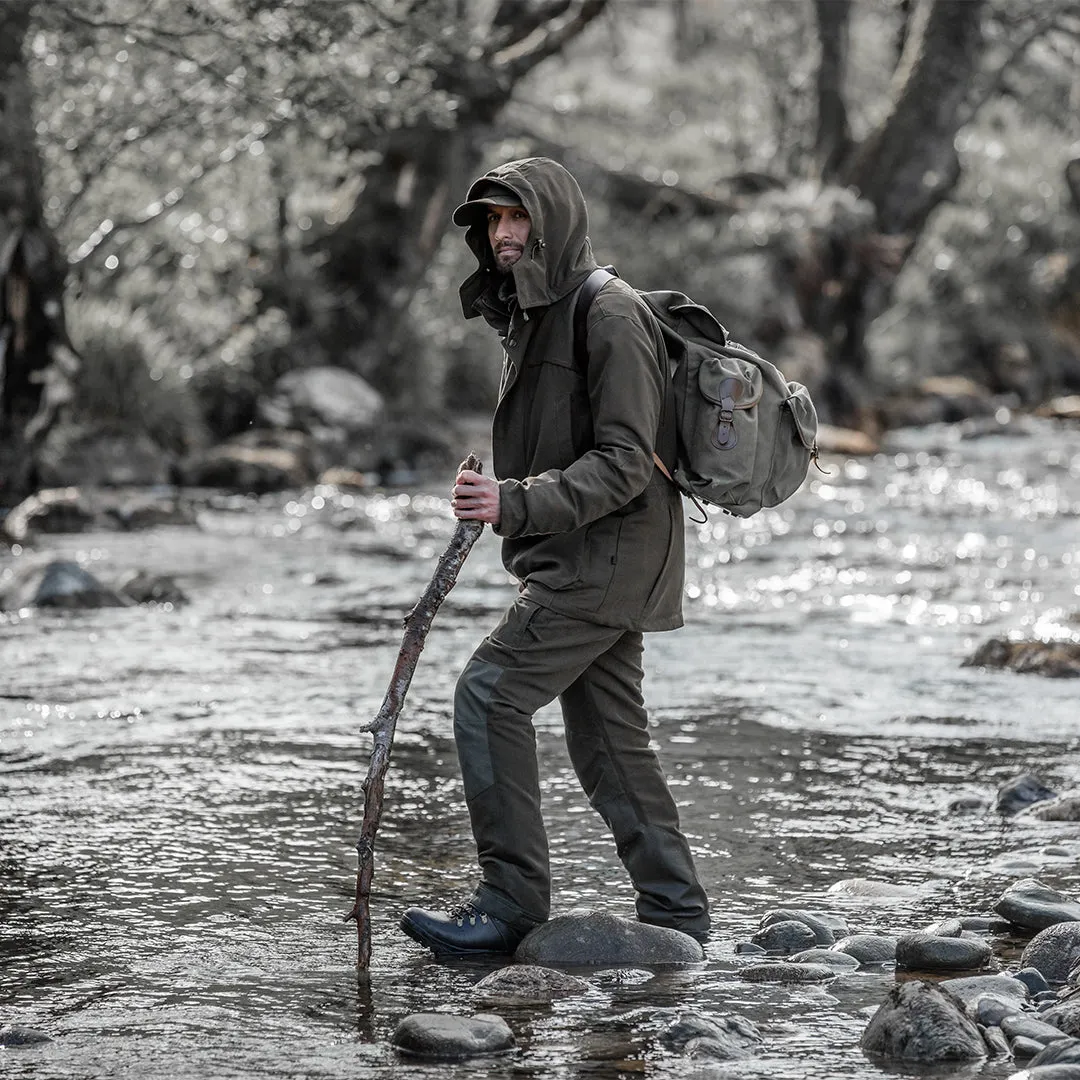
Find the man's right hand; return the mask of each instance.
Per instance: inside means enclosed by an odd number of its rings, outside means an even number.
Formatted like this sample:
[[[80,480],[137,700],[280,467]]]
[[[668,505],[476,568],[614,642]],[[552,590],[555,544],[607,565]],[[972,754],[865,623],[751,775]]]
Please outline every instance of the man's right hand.
[[[462,520],[479,520],[497,527],[500,520],[500,489],[497,481],[472,470],[464,469],[457,476],[452,492],[451,504],[455,517]]]

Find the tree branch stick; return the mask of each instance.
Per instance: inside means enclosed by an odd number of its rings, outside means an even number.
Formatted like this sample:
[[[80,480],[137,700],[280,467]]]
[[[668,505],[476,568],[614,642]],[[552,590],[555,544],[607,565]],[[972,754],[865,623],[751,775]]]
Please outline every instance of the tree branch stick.
[[[436,612],[455,583],[465,559],[483,530],[483,522],[460,520],[430,582],[418,602],[405,618],[402,644],[383,703],[375,719],[366,729],[372,731],[374,744],[369,767],[363,786],[365,794],[364,817],[357,845],[358,861],[355,903],[345,920],[356,919],[358,933],[358,970],[365,971],[369,968],[371,953],[371,932],[369,900],[374,868],[375,837],[382,814],[384,783],[397,722],[421,651]],[[461,467],[478,471],[482,468],[479,458],[470,454]]]

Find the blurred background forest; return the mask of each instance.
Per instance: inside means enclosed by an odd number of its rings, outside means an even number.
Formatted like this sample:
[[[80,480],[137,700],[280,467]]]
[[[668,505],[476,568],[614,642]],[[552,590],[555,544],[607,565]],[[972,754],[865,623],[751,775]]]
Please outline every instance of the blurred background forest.
[[[675,288],[710,306],[734,334],[812,388],[824,421],[859,432],[867,447],[887,428],[1037,407],[1080,391],[1080,4],[1063,0],[5,0],[0,22],[0,506],[44,485],[177,482],[255,489],[309,482],[329,469],[377,478],[459,459],[466,449],[460,419],[491,411],[499,374],[499,346],[487,328],[462,320],[456,290],[472,260],[448,218],[474,176],[504,160],[537,154],[558,158],[576,174],[590,204],[594,249],[638,288]]]

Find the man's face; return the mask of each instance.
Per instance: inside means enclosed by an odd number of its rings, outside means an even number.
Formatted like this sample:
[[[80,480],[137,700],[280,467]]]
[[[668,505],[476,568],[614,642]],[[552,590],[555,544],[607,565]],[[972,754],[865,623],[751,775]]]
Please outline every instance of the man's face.
[[[526,210],[521,206],[491,206],[487,212],[488,234],[498,271],[505,274],[521,258],[531,230],[531,220]]]

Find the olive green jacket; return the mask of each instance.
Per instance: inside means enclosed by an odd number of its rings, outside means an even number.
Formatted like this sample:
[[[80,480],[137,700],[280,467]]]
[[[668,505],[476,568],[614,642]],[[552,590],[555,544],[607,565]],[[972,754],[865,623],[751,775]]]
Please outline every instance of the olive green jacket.
[[[605,284],[590,307],[587,320],[588,370],[578,370],[573,349],[573,307],[576,289],[596,266],[589,241],[585,200],[574,178],[556,162],[533,157],[498,167],[472,185],[470,199],[484,182],[495,180],[516,192],[531,218],[531,232],[524,252],[512,269],[514,289],[495,271],[485,223],[478,217],[465,236],[480,265],[460,288],[465,318],[484,315],[503,335],[504,363],[498,402],[493,420],[493,468],[500,482],[500,525],[505,566],[522,584],[525,594],[541,605],[587,621],[644,632],[682,626],[684,539],[681,499],[676,488],[656,468],[652,458],[665,396],[660,330],[633,289],[617,278]]]

